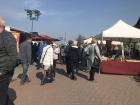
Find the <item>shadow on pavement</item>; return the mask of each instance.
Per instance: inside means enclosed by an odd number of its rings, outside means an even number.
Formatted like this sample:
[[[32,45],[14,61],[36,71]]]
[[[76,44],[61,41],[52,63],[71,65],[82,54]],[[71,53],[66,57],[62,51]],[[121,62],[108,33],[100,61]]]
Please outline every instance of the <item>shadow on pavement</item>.
[[[77,75],[78,76],[84,79],[88,80],[88,77],[87,76],[83,74],[78,72]]]
[[[56,72],[57,73],[66,77],[67,77],[67,74],[64,69],[55,68],[57,69],[55,70]]]
[[[43,79],[43,73],[41,72],[37,72],[36,77],[41,80]]]
[[[135,81],[140,83],[140,74],[133,77],[133,78]]]
[[[17,97],[16,95],[16,91],[14,89],[10,88],[8,90],[9,99],[8,100],[8,105],[15,105],[14,102]]]

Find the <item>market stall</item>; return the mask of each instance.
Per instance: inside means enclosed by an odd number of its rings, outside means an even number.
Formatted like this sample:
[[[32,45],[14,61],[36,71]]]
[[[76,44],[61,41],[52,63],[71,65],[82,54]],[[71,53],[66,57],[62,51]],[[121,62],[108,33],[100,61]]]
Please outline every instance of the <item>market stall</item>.
[[[134,40],[139,40],[140,38],[140,29],[135,28],[129,25],[121,20],[119,21],[114,25],[110,28],[104,31],[100,34],[94,37],[103,41],[104,40],[118,41],[125,42],[131,40],[129,39]],[[139,61],[135,61],[134,63],[134,60],[128,61],[125,59],[124,58],[124,47],[122,43],[122,53],[123,59],[117,60],[108,59],[104,61],[102,61],[101,66],[101,72],[105,73],[122,74],[127,74],[134,75],[140,73],[140,63]]]

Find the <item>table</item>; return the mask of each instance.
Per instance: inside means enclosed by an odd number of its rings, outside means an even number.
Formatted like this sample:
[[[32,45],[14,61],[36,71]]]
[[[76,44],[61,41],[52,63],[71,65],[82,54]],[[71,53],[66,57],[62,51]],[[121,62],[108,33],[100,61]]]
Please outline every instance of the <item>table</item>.
[[[108,60],[106,61],[102,61],[100,66],[102,74],[103,73],[120,74],[131,75],[136,75],[140,73],[140,62],[134,61],[130,60],[132,61],[120,61]]]

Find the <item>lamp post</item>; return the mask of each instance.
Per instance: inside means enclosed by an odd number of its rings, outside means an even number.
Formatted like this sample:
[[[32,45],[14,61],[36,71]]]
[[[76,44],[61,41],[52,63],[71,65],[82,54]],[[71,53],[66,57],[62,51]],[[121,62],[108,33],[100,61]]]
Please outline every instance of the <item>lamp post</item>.
[[[33,23],[34,21],[38,21],[39,17],[41,14],[42,13],[38,10],[34,9],[35,10],[25,9],[27,17],[28,18],[31,20],[32,24],[31,28],[31,32],[33,32]]]

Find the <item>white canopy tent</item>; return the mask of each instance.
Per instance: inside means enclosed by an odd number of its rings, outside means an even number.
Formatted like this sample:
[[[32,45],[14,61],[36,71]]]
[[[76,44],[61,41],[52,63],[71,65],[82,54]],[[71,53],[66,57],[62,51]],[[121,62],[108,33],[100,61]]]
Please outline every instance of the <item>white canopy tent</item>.
[[[96,36],[95,37],[95,38],[100,39],[103,41],[103,40],[112,39],[110,40],[123,41],[128,41],[128,39],[132,39],[137,40],[135,39],[140,39],[140,29],[138,29],[134,27],[129,25],[123,21],[121,20],[118,21],[118,22],[108,29],[104,31],[100,34]],[[124,58],[124,47],[122,43],[122,54]]]
[[[119,41],[112,41],[111,44],[114,45],[121,45],[123,43]],[[88,43],[91,43],[92,39],[92,37],[86,39],[85,38],[84,43],[90,44]],[[99,45],[100,43],[101,45],[101,40],[97,40]],[[103,40],[103,44],[106,44],[106,42],[107,41]]]
[[[120,41],[122,39],[140,39],[140,29],[138,29],[134,27],[129,25],[123,21],[121,20],[120,19],[117,23],[108,29],[104,31],[100,34],[96,36],[95,37],[95,38],[100,39],[106,39],[119,40]]]

